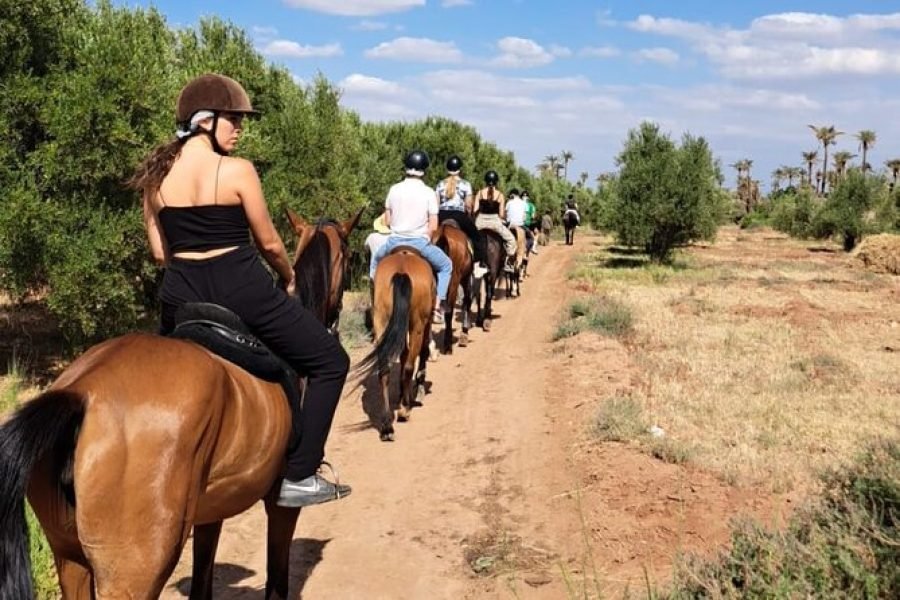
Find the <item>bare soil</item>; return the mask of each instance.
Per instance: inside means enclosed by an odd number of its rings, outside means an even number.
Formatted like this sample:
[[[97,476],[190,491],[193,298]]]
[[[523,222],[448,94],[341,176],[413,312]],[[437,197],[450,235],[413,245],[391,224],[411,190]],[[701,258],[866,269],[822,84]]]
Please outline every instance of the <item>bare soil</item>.
[[[551,340],[565,306],[578,290],[566,277],[577,256],[593,248],[596,239],[580,235],[572,248],[555,242],[534,259],[520,299],[496,301],[492,332],[473,331],[471,345],[428,365],[431,392],[407,423],[397,426],[397,442],[383,443],[365,415],[370,392],[349,392],[342,401],[329,442],[328,456],[354,490],[348,499],[307,509],[301,514],[293,546],[292,597],[389,599],[617,597],[627,589],[641,593],[646,573],[653,585],[665,585],[679,551],[707,550],[727,540],[730,518],[749,513],[765,522],[780,522],[793,499],[754,488],[732,486],[698,468],[661,462],[630,444],[596,442],[588,430],[598,402],[639,385],[639,372],[622,343],[590,333],[556,343]],[[220,598],[262,598],[265,573],[265,515],[260,505],[226,523],[217,557],[216,596]],[[186,596],[190,570],[188,546],[163,598]]]

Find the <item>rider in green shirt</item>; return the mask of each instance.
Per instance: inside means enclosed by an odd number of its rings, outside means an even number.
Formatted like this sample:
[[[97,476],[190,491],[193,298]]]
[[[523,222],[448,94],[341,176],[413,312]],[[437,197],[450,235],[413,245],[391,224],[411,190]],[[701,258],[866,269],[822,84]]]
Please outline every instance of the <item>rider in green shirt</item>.
[[[536,211],[536,206],[532,201],[527,190],[523,190],[522,197],[526,203],[525,224],[526,234],[530,248],[529,249],[530,252],[536,255],[538,255],[537,246],[534,242],[534,232],[535,223],[534,219]]]

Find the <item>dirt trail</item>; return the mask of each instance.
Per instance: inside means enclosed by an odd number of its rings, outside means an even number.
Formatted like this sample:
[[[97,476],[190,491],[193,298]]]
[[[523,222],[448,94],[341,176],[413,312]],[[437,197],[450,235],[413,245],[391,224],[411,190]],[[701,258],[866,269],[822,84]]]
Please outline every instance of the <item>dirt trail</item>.
[[[396,443],[382,443],[365,415],[363,392],[348,393],[342,401],[329,442],[328,456],[355,491],[345,500],[307,509],[300,516],[293,549],[291,598],[439,599],[444,598],[553,598],[577,597],[616,596],[627,586],[640,588],[645,568],[656,583],[666,579],[677,550],[703,548],[727,539],[728,517],[738,512],[767,513],[772,507],[767,498],[725,485],[702,472],[662,463],[624,445],[591,443],[585,433],[596,402],[634,384],[635,370],[620,343],[588,334],[556,345],[550,341],[560,313],[573,292],[565,279],[574,257],[594,243],[582,235],[573,248],[555,243],[535,258],[521,298],[496,301],[492,332],[473,331],[471,345],[428,365],[428,379],[434,386],[408,422],[396,425]],[[262,598],[265,570],[265,517],[261,505],[225,523],[217,558],[216,598]],[[187,590],[190,567],[188,545],[163,597],[182,598]]]
[[[368,425],[360,391],[343,397],[329,442],[328,457],[340,469],[342,478],[353,486],[353,495],[345,500],[303,510],[295,536],[292,592],[308,598],[460,598],[471,594],[474,575],[464,555],[467,544],[486,543],[496,533],[516,529],[525,549],[536,556],[560,550],[544,539],[547,531],[563,533],[571,516],[557,513],[548,498],[570,490],[574,480],[565,473],[564,446],[551,435],[546,392],[547,367],[542,360],[567,292],[565,277],[571,260],[580,249],[553,244],[534,259],[521,298],[494,302],[495,319],[490,334],[474,329],[469,346],[428,365],[428,378],[434,386],[408,422],[397,425],[397,442],[384,444]],[[260,598],[265,574],[265,515],[261,506],[226,522],[217,557],[217,598]],[[190,569],[188,546],[164,597],[181,598]]]

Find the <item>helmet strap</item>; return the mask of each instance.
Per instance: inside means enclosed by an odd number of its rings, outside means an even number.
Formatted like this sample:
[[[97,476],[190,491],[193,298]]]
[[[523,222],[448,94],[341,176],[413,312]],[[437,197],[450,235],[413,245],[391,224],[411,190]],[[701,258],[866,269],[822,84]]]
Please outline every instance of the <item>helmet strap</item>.
[[[223,149],[221,147],[217,140],[216,133],[219,120],[219,113],[215,111],[213,118],[212,126],[210,130],[202,130],[209,137],[214,151],[219,154],[227,157],[229,153]]]

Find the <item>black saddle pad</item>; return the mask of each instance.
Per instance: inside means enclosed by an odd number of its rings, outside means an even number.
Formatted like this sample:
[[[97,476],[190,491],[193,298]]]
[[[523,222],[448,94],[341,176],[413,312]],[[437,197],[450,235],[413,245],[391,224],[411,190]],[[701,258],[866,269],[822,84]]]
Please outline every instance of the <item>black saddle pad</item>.
[[[299,441],[300,431],[298,416],[302,397],[298,375],[293,369],[252,334],[247,326],[235,313],[224,307],[209,303],[186,303],[179,308],[175,316],[176,325],[169,337],[193,341],[215,354],[242,368],[255,376],[282,386],[292,409],[292,431],[288,446],[293,449]]]

